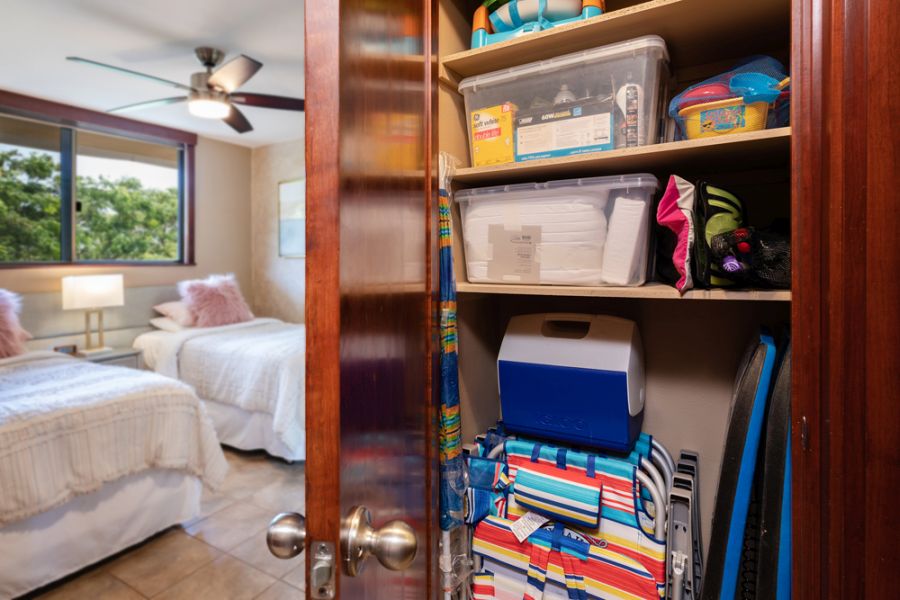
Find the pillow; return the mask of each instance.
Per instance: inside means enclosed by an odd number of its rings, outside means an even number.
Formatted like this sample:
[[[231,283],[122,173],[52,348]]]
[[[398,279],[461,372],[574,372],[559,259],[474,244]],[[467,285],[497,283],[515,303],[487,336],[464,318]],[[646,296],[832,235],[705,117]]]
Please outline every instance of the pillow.
[[[196,327],[211,327],[251,321],[254,317],[242,295],[233,274],[227,275],[212,275],[203,280],[193,280],[183,281],[178,284],[178,289],[193,318]]]
[[[169,317],[158,317],[150,320],[150,324],[157,329],[168,332],[176,333],[185,329],[184,327]]]
[[[24,354],[26,349],[23,343],[33,337],[21,327],[18,316],[20,305],[20,300],[19,296],[5,289],[0,289],[0,359]]]
[[[183,327],[190,327],[194,325],[194,319],[187,304],[182,301],[171,301],[153,306],[154,310],[163,316],[170,319]]]

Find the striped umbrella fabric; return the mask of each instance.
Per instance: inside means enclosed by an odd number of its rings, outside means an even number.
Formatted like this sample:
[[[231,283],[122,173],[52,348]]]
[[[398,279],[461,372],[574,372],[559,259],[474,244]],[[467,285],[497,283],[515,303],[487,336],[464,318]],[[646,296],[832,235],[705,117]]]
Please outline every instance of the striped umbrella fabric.
[[[440,418],[440,527],[447,532],[463,523],[463,500],[466,489],[463,468],[458,379],[457,326],[456,314],[457,306],[453,267],[451,223],[451,200],[449,192],[449,181],[452,174],[452,164],[449,156],[442,154],[440,160],[439,221],[440,321],[440,389],[441,395]]]

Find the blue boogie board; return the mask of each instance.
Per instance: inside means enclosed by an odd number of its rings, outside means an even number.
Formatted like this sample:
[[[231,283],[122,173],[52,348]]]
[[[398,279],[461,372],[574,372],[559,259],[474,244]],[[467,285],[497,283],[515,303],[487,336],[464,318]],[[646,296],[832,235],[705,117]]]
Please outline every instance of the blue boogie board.
[[[767,419],[765,448],[761,454],[763,479],[760,519],[760,533],[757,552],[756,597],[778,600],[789,600],[791,596],[791,447],[790,443],[791,415],[791,350],[789,344],[781,363],[772,394]]]
[[[740,573],[744,536],[761,438],[765,421],[767,403],[776,363],[776,347],[772,336],[763,332],[751,345],[740,367],[732,400],[730,419],[716,497],[706,569],[702,583],[701,600],[731,599],[735,597]]]

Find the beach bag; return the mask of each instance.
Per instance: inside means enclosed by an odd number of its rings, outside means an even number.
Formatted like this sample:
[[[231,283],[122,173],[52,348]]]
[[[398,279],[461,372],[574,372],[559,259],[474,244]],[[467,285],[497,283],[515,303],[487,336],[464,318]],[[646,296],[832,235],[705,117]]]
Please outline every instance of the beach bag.
[[[660,227],[658,239],[659,265],[658,269],[665,280],[672,283],[682,294],[696,286],[704,287],[708,281],[708,260],[706,254],[706,246],[702,239],[704,228],[703,216],[697,209],[697,198],[694,185],[676,175],[671,175],[665,191],[657,206],[657,222]]]
[[[703,213],[704,242],[709,253],[714,237],[721,234],[731,232],[744,226],[747,220],[744,203],[733,193],[701,180],[696,187],[696,193],[699,204],[698,209]],[[719,264],[708,259],[708,281],[695,281],[696,287],[731,287],[737,284],[736,279]]]

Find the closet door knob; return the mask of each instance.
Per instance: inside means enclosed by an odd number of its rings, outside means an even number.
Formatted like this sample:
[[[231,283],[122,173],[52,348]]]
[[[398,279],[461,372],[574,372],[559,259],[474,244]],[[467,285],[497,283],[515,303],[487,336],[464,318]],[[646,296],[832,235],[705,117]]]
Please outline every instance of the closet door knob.
[[[354,506],[343,522],[341,532],[341,549],[345,574],[355,576],[361,573],[367,557],[374,555],[385,568],[394,571],[406,570],[413,562],[417,553],[417,541],[414,529],[404,522],[397,520],[389,522],[379,529],[374,529],[371,524],[371,514],[367,508],[360,506]]]
[[[283,559],[289,559],[297,556],[304,550],[306,537],[306,526],[305,517],[297,513],[281,513],[270,522],[267,532],[266,539],[269,550],[274,556]]]

